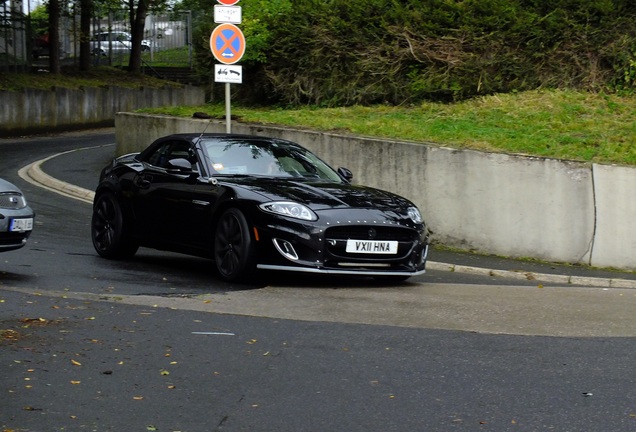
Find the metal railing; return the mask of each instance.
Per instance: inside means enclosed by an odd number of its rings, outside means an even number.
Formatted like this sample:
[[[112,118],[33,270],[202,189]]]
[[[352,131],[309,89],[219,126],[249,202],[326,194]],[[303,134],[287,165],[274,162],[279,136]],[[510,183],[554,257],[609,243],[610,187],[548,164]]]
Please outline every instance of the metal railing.
[[[191,14],[186,12],[172,15],[151,15],[147,16],[142,45],[142,63],[148,67],[175,66],[192,68],[192,43]],[[44,67],[48,66],[49,44],[46,34],[35,34],[29,15],[25,15],[20,11],[13,10],[6,1],[0,5],[0,71],[26,71],[34,67]],[[94,17],[91,32],[91,50],[94,65],[127,66],[130,54],[130,28],[126,13],[120,10],[107,12],[104,17]],[[79,17],[65,15],[60,21],[60,55],[64,64],[78,63],[80,34],[79,27]]]

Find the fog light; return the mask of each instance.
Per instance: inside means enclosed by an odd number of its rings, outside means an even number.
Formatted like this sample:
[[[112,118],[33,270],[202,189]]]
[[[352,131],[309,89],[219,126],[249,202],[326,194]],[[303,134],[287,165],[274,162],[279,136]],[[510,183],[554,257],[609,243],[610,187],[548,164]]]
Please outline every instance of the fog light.
[[[427,243],[422,250],[421,252],[420,263],[420,264],[424,264],[427,258],[429,247],[429,246]]]
[[[298,256],[292,244],[286,240],[274,238],[273,242],[276,248],[282,255],[288,259],[293,261],[298,260]]]

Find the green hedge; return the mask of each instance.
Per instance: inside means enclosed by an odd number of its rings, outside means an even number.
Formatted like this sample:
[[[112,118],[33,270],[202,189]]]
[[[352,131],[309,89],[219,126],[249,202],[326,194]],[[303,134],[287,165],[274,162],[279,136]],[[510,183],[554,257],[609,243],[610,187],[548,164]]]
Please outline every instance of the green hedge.
[[[242,0],[243,22],[240,26],[247,38],[247,52],[241,63],[244,68],[244,84],[234,87],[237,98],[253,103],[308,104],[326,106],[416,103],[423,100],[456,101],[480,95],[533,89],[542,87],[605,91],[633,91],[636,74],[636,2],[630,0],[269,0]],[[214,26],[209,16],[202,15],[196,32],[198,69],[211,78],[214,61],[209,50],[209,36]]]

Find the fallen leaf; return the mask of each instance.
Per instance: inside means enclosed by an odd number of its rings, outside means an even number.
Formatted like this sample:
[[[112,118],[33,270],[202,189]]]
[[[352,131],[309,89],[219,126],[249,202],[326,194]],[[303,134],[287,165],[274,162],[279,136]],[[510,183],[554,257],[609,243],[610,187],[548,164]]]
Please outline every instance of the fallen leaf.
[[[82,382],[80,381],[72,381],[74,380],[70,381],[71,384],[76,385],[80,384]]]
[[[46,323],[47,321],[46,319],[42,318],[24,318],[19,321],[26,324],[35,323]]]
[[[35,408],[31,406],[26,406],[22,408],[24,409],[22,410],[29,411],[40,411],[43,409],[39,408]]]

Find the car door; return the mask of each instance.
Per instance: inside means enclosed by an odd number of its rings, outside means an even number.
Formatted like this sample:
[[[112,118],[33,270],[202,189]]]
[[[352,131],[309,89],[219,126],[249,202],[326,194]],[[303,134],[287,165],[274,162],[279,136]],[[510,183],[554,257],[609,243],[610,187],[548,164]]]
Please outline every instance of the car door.
[[[211,213],[217,194],[217,187],[207,182],[202,174],[192,143],[182,140],[167,140],[157,147],[156,151],[146,157],[143,161],[145,169],[137,175],[133,181],[137,190],[136,206],[135,210],[142,222],[143,236],[153,245],[180,249],[187,248],[205,248],[211,237]],[[176,159],[186,159],[192,166],[194,172],[180,171],[170,166],[170,161]]]

